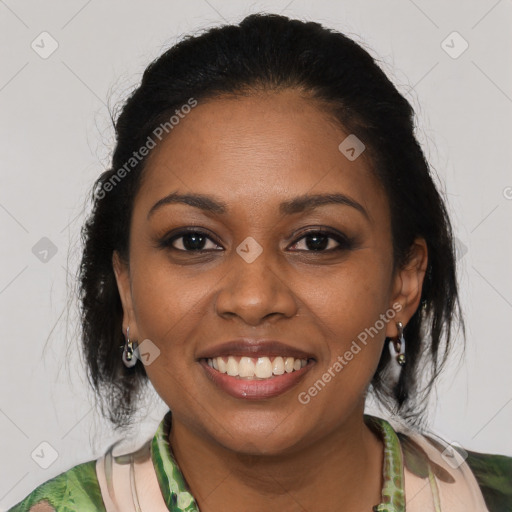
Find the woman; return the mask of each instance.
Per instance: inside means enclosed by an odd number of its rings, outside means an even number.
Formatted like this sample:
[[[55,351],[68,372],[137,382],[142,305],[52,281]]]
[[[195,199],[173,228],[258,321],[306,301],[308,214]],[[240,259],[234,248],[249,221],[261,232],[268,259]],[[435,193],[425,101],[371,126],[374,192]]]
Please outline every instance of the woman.
[[[83,230],[84,250],[80,271],[83,341],[92,384],[104,400],[104,411],[116,426],[129,424],[144,384],[149,380],[169,408],[154,437],[134,453],[118,454],[111,448],[103,457],[77,466],[38,487],[11,511],[300,511],[512,511],[512,458],[458,450],[421,430],[426,400],[451,348],[452,329],[459,312],[453,238],[447,213],[413,131],[413,110],[367,53],[346,36],[318,25],[274,15],[251,15],[236,26],[225,26],[182,41],[148,66],[140,86],[128,99],[116,123],[117,142],[111,168],[95,182],[92,212]],[[363,413],[369,389],[391,413],[389,421]]]

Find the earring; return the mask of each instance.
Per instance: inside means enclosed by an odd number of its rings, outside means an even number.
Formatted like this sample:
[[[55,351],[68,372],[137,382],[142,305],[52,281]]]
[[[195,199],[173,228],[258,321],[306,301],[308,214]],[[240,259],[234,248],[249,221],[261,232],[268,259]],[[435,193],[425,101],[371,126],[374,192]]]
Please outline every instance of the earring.
[[[405,340],[403,335],[404,327],[401,322],[396,322],[398,333],[397,339],[389,341],[389,348],[391,356],[395,359],[396,363],[401,367],[405,365],[406,361],[405,350]]]
[[[400,322],[396,323],[398,333],[397,337],[389,341],[389,349],[392,359],[391,363],[388,366],[388,378],[390,379],[391,389],[396,400],[400,403],[407,399],[408,393],[405,380],[405,373],[402,371],[406,363],[404,331],[404,325]]]
[[[126,367],[130,368],[134,366],[137,362],[137,357],[134,353],[134,349],[132,343],[129,338],[129,327],[128,325],[126,335],[126,340],[122,356],[122,360]]]

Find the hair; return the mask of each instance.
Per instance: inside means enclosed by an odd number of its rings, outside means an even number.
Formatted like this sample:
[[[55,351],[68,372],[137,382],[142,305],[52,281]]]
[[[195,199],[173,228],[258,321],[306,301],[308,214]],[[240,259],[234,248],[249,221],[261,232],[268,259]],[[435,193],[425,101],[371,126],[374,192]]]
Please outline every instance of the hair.
[[[118,251],[124,262],[129,263],[129,235],[132,209],[141,181],[147,156],[133,163],[134,152],[145,145],[161,124],[193,99],[199,102],[224,96],[297,89],[326,108],[341,127],[364,141],[374,172],[386,192],[390,207],[394,265],[399,268],[407,261],[414,239],[423,237],[428,247],[428,264],[421,295],[421,304],[404,329],[404,336],[407,341],[407,360],[397,384],[390,384],[387,377],[390,355],[385,345],[370,387],[379,403],[411,425],[421,421],[426,401],[453,345],[453,321],[458,318],[463,329],[457,288],[455,248],[450,221],[442,198],[435,185],[429,165],[414,134],[414,111],[366,50],[345,35],[314,22],[306,22],[272,14],[252,14],[237,24],[212,28],[199,35],[185,37],[148,65],[139,86],[127,98],[115,122],[116,143],[110,168],[97,177],[91,192],[92,210],[82,229],[83,250],[79,273],[80,311],[83,345],[89,380],[99,399],[102,413],[117,429],[130,425],[148,376],[142,363],[128,369],[122,361],[120,348],[125,342],[122,330],[123,311],[112,265],[113,251]],[[119,178],[128,161],[132,167]]]

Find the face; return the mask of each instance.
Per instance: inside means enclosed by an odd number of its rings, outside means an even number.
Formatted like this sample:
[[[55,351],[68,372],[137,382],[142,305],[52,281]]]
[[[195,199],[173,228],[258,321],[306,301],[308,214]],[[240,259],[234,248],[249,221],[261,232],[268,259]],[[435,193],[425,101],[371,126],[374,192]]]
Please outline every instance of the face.
[[[150,154],[141,187],[136,197],[130,229],[129,268],[114,254],[113,262],[124,311],[124,330],[129,324],[131,340],[150,340],[149,363],[144,367],[155,389],[173,412],[173,420],[203,438],[235,451],[250,453],[283,453],[304,448],[361,418],[365,394],[379,361],[386,336],[396,336],[396,320],[405,324],[417,308],[426,258],[424,246],[417,243],[417,258],[405,269],[393,270],[390,212],[385,192],[373,175],[365,153],[350,160],[337,148],[349,134],[331,121],[313,101],[300,96],[297,91],[289,90],[237,98],[217,99],[198,104]],[[223,355],[224,369],[217,357]]]

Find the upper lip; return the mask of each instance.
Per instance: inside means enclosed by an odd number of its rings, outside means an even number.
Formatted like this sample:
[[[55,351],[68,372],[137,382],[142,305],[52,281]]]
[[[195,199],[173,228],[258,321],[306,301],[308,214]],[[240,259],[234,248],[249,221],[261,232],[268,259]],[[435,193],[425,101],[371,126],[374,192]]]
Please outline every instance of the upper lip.
[[[293,357],[297,359],[305,359],[314,358],[313,354],[276,340],[243,338],[233,340],[209,347],[205,349],[198,355],[198,359],[205,359],[231,355],[236,356],[256,357],[273,356]]]

